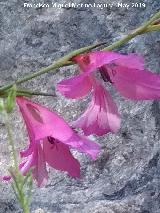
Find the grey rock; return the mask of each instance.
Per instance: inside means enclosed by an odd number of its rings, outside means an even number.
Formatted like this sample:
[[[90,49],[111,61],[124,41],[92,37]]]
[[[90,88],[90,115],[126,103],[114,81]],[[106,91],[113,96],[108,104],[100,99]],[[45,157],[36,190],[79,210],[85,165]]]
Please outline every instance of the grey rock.
[[[80,213],[160,213],[160,207],[160,106],[158,101],[135,102],[123,99],[115,90],[106,84],[113,96],[119,108],[122,119],[121,130],[115,135],[109,134],[102,137],[92,137],[101,144],[102,148],[101,154],[95,162],[92,161],[83,154],[75,152],[75,156],[81,161],[81,173],[82,179],[76,180],[70,178],[65,174],[52,169],[49,173],[50,177],[46,187],[38,189],[35,185],[33,191],[32,212],[63,213],[70,213],[68,212]],[[63,8],[59,9],[55,8],[28,8],[24,7],[24,1],[20,0],[0,0],[0,84],[3,85],[7,82],[11,82],[29,73],[51,64],[54,60],[72,50],[83,46],[102,41],[107,41],[109,44],[125,35],[146,20],[160,8],[160,2],[157,0],[143,0],[146,4],[146,8],[141,7],[118,8],[114,6],[111,8]],[[158,32],[154,32],[136,38],[117,50],[126,53],[138,53],[144,56],[146,61],[146,68],[158,73],[160,62],[160,36]],[[56,98],[36,98],[34,99],[56,111],[68,121],[72,120],[82,113],[89,101],[89,98],[79,101],[73,101],[65,99],[58,92]],[[61,80],[74,74],[77,69],[75,65],[70,67],[62,68],[57,74],[49,73],[22,85],[28,88],[36,89],[45,92],[54,92],[54,85]],[[10,184],[0,183],[0,213],[21,212],[16,201],[11,189]],[[27,138],[24,126],[17,110],[12,115],[13,128],[17,149],[26,146],[27,142]],[[10,160],[7,146],[7,137],[4,125],[3,119],[1,118],[0,138],[1,136],[0,172],[4,174],[7,170]],[[26,1],[25,2],[32,4],[41,2],[46,4],[59,3],[65,3],[65,1]],[[137,0],[116,1],[107,1],[114,4],[121,3],[132,4],[137,2]],[[88,3],[88,1],[84,1],[76,0],[75,3]],[[91,2],[100,3],[96,0]],[[100,1],[105,4],[106,1]]]

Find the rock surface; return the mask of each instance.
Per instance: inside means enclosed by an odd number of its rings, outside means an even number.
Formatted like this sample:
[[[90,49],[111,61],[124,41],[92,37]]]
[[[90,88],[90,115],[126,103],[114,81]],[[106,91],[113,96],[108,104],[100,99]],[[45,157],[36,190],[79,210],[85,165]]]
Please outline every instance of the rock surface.
[[[102,145],[102,151],[100,157],[94,162],[82,154],[75,153],[76,157],[81,161],[81,180],[74,180],[62,173],[50,170],[50,178],[46,187],[38,189],[35,186],[33,193],[32,212],[63,213],[70,213],[68,212],[80,213],[160,213],[160,207],[160,106],[157,101],[135,102],[123,99],[113,88],[109,89],[119,107],[122,119],[121,129],[117,135],[109,134],[103,137],[93,137]],[[160,2],[157,0],[144,0],[146,7],[131,7],[137,0],[115,0],[109,2],[116,4],[111,8],[64,8],[24,7],[24,0],[0,0],[0,84],[3,85],[7,82],[11,82],[24,75],[32,71],[35,71],[52,63],[55,59],[74,49],[97,42],[105,41],[109,44],[122,36],[139,25],[157,11],[160,7]],[[160,34],[155,32],[135,38],[118,50],[127,53],[131,52],[140,54],[144,56],[146,61],[146,67],[151,70],[158,72],[160,63]],[[67,100],[57,93],[57,97],[53,98],[38,98],[39,102],[46,105],[60,114],[64,116],[66,120],[70,121],[80,115],[88,102],[88,98],[79,102]],[[64,78],[72,75],[77,68],[72,66],[60,70],[56,75],[50,73],[33,80],[25,84],[26,87],[36,89],[45,92],[54,92],[54,84]],[[0,183],[0,213],[21,212],[15,200],[10,184]],[[7,147],[7,138],[2,117],[0,120],[0,143],[1,147],[0,162],[0,170],[2,174],[10,163]],[[27,142],[27,138],[23,136],[25,128],[16,112],[12,116],[15,140],[17,141],[17,147],[25,146]],[[25,2],[32,4],[41,2],[47,4],[56,3],[56,1],[42,1],[26,0]],[[128,9],[124,7],[119,9],[116,5],[119,3],[123,3],[131,5]],[[83,1],[77,0],[73,3],[91,3],[88,1]],[[95,3],[106,3],[105,0],[102,1],[94,0]],[[58,3],[64,3],[62,0]]]

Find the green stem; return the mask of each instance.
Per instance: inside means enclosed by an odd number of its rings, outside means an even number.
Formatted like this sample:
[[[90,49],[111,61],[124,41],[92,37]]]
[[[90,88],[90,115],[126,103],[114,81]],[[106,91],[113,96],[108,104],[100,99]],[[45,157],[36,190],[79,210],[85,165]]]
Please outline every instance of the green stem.
[[[39,71],[32,74],[28,75],[25,77],[21,79],[19,79],[13,83],[7,85],[0,88],[0,92],[6,90],[10,89],[13,85],[14,84],[16,84],[17,85],[25,82],[41,75],[50,71],[58,68],[62,66],[63,64],[64,66],[63,60],[61,59],[56,62],[56,63],[49,66],[45,68],[43,68]]]
[[[46,93],[35,91],[33,91],[25,89],[17,89],[16,92],[16,96],[24,96],[28,97],[35,96],[43,96],[54,97],[57,95],[53,93]],[[0,93],[0,97],[3,98],[7,98],[8,96],[8,91],[10,90],[5,90],[1,95]]]
[[[157,12],[157,13],[152,16],[149,20],[145,22],[143,26],[146,27],[152,24],[157,20],[160,18],[160,11]]]
[[[147,27],[145,31],[145,33],[156,31],[160,30],[160,24],[156,24],[158,25],[152,25]],[[142,34],[143,34],[143,33],[142,32]]]
[[[15,96],[35,96],[33,95],[38,96],[44,96],[55,97],[56,95],[55,94],[43,93],[44,92],[31,91],[23,89],[17,89],[16,93],[18,94]]]
[[[13,83],[7,85],[0,88],[0,92],[2,92],[12,87],[14,85],[12,84],[17,84],[17,85],[25,82],[39,76],[52,70],[54,70],[61,67],[70,65],[74,63],[70,61],[73,57],[79,54],[81,54],[87,51],[89,51],[95,48],[105,44],[106,43],[99,43],[101,44],[92,45],[85,47],[79,49],[72,52],[56,61],[55,63],[45,68],[43,68],[39,71],[29,75],[21,79],[19,79]],[[147,31],[148,26],[152,24],[158,19],[160,18],[160,11],[159,11],[140,27],[135,30],[120,40],[105,48],[102,50],[112,50],[120,46],[137,36],[149,31]]]
[[[12,154],[14,162],[14,166],[16,169],[16,173],[18,170],[18,162],[16,152],[14,145],[13,137],[12,134],[11,127],[8,114],[4,109],[5,121],[6,128],[8,135],[9,145],[10,145],[12,152]]]
[[[28,203],[27,198],[25,195],[23,188],[21,187],[21,183],[23,180],[23,178],[19,172],[18,167],[18,162],[15,148],[13,139],[12,130],[8,114],[5,109],[5,106],[3,111],[5,116],[5,123],[8,135],[9,145],[11,146],[12,156],[13,156],[14,164],[13,169],[10,169],[10,172],[14,182],[13,187],[14,190],[20,204],[23,210],[23,213],[29,213],[29,207]]]
[[[13,190],[14,188],[15,193],[20,205],[23,210],[23,213],[29,213],[29,206],[27,200],[27,199],[24,192],[22,187],[21,184],[22,181],[19,181],[19,176],[20,178],[19,174],[15,176],[13,173],[12,176],[13,178],[14,176],[13,180],[14,178],[14,183],[12,184]]]
[[[75,56],[98,47],[104,45],[105,43],[104,41],[103,43],[92,45],[78,49],[78,50],[73,51],[67,55],[63,57],[58,60],[53,64],[45,68],[43,68],[37,72],[36,72],[32,74],[28,75],[25,77],[21,79],[19,79],[13,83],[7,85],[0,88],[0,92],[1,92],[10,88],[15,84],[17,85],[25,82],[41,75],[45,73],[47,73],[52,70],[54,70],[58,68],[62,67],[66,65],[68,66],[69,65],[74,63],[69,61],[69,60]]]
[[[140,27],[135,30],[129,34],[125,36],[123,37],[125,38],[123,38],[103,49],[104,50],[112,50],[120,46],[121,46],[137,36],[138,35],[139,35],[149,32],[157,30],[159,30],[159,27],[156,27],[158,28],[151,26],[150,28],[149,25],[150,25],[156,20],[160,17],[160,12],[159,12],[155,14],[150,20],[145,23]]]

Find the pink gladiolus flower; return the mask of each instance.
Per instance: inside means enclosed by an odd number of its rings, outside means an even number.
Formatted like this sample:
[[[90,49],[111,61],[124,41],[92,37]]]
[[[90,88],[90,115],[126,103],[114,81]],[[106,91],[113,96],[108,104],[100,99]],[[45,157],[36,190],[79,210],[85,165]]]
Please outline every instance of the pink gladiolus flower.
[[[144,69],[144,65],[143,58],[134,54],[124,55],[118,53],[107,51],[98,51],[80,55],[73,58],[73,62],[74,61],[79,64],[80,70],[80,74],[67,80],[63,80],[57,85],[57,89],[67,98],[77,99],[82,97],[86,95],[92,90],[92,100],[87,109],[73,124],[74,126],[82,129],[85,135],[95,134],[100,136],[109,132],[117,132],[120,127],[120,116],[116,105],[109,94],[103,86],[100,81],[95,78],[94,73],[96,70],[100,71],[103,79],[107,82],[111,83],[118,90],[120,94],[127,98],[134,100],[151,100],[160,98],[160,76],[154,73],[148,71]]]
[[[80,136],[74,131],[68,125],[64,120],[55,113],[50,111],[46,108],[27,99],[22,97],[17,97],[16,100],[21,112],[25,122],[30,140],[29,147],[25,150],[21,152],[21,156],[26,158],[20,165],[20,171],[25,175],[32,167],[32,173],[38,184],[39,187],[44,183],[48,176],[46,168],[46,163],[50,166],[58,170],[63,171],[67,171],[70,176],[80,178],[80,165],[78,161],[73,156],[70,151],[70,147],[86,153],[90,155],[94,160],[101,149],[99,145],[89,140],[84,137]]]

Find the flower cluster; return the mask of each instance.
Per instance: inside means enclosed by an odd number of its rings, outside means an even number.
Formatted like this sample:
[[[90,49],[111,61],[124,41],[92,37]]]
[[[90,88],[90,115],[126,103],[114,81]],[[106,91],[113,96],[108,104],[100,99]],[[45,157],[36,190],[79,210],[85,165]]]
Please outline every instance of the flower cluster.
[[[57,90],[67,98],[76,99],[82,98],[91,92],[92,99],[87,109],[76,121],[72,122],[71,127],[58,115],[45,107],[33,102],[25,97],[17,97],[16,100],[26,125],[29,139],[29,144],[27,148],[19,153],[23,159],[19,166],[19,170],[25,176],[29,170],[32,169],[32,174],[39,186],[43,185],[46,181],[48,176],[46,165],[47,165],[61,171],[66,171],[71,177],[80,178],[80,163],[71,152],[71,148],[89,155],[92,159],[96,159],[100,151],[100,145],[88,139],[87,136],[93,134],[100,136],[110,132],[115,133],[120,129],[120,116],[118,109],[111,96],[103,84],[96,76],[96,71],[100,73],[103,81],[113,85],[121,95],[128,99],[137,100],[152,100],[160,98],[160,76],[150,71],[145,70],[143,58],[134,54],[125,55],[109,51],[98,51],[77,55],[71,59],[79,65],[80,71],[79,75],[63,80],[57,84]],[[73,129],[79,128],[83,131],[84,135],[80,135]],[[8,180],[11,178],[5,175],[4,180]]]
[[[80,68],[80,74],[67,80],[63,80],[58,84],[57,88],[64,96],[68,98],[77,99],[87,95],[91,90],[92,94],[92,98],[91,102],[85,112],[75,121],[73,123],[74,126],[82,129],[85,135],[95,134],[99,136],[103,135],[109,132],[115,133],[119,130],[120,126],[120,116],[117,107],[112,98],[108,92],[104,87],[100,81],[95,77],[95,71],[99,71],[104,81],[105,81],[111,84],[117,89],[120,94],[126,98],[134,100],[149,100],[160,99],[160,76],[147,70],[145,71],[143,58],[134,54],[127,55],[119,54],[114,52],[100,51],[79,55],[73,58],[74,61],[77,62]]]

